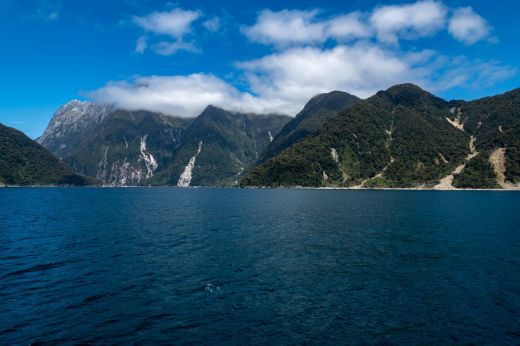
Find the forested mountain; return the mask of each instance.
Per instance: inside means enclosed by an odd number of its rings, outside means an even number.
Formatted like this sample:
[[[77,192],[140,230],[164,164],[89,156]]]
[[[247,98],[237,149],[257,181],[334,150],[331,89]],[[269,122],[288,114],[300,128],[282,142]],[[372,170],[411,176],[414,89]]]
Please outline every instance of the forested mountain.
[[[13,185],[86,185],[95,184],[97,181],[76,174],[62,162],[50,153],[39,144],[29,138],[21,132],[12,128],[0,124],[0,184]]]
[[[316,132],[322,125],[326,123],[328,119],[336,114],[340,111],[361,100],[357,97],[341,91],[333,91],[331,92],[314,96],[296,116],[288,123],[284,127],[268,146],[262,156],[260,161],[264,161],[277,155],[285,149],[299,142],[307,136]]]
[[[506,188],[511,188],[515,184],[520,183],[520,88],[504,94],[468,102],[452,102],[452,107],[449,120],[460,125],[461,130],[476,138],[476,150],[479,154],[474,161],[469,163],[456,180],[455,183],[462,187],[490,187],[499,185]]]
[[[193,122],[183,135],[182,143],[173,154],[170,165],[145,183],[156,185],[177,185],[181,186],[198,185],[233,185],[243,172],[251,163],[256,161],[272,139],[290,119],[288,116],[232,113],[213,106],[208,106]]]
[[[412,84],[401,84],[390,88],[364,100],[343,92],[335,91],[313,97],[295,118],[278,115],[243,114],[209,106],[194,120],[145,111],[128,111],[87,102],[73,101],[58,110],[39,141],[78,173],[99,179],[103,184],[113,186],[130,185],[225,186],[256,186],[364,187],[404,187],[445,189],[464,188],[517,188],[520,184],[520,89],[496,96],[473,101],[445,101]]]
[[[412,84],[405,84],[392,87],[341,111],[328,119],[319,130],[248,172],[241,182],[241,186],[300,186],[387,187],[476,188],[507,187],[518,181],[518,123],[520,115],[518,91],[471,102],[456,101],[448,102],[436,97]]]
[[[147,111],[129,111],[87,102],[71,101],[56,112],[44,134],[38,139],[41,143],[73,168],[76,172],[97,178],[105,185],[114,186],[145,185],[228,185],[237,180],[243,170],[256,160],[273,138],[290,118],[285,116],[232,113],[210,106],[198,117],[194,119],[174,117]],[[200,147],[201,151],[195,166],[186,171],[190,161]],[[185,170],[184,178],[180,179]]]

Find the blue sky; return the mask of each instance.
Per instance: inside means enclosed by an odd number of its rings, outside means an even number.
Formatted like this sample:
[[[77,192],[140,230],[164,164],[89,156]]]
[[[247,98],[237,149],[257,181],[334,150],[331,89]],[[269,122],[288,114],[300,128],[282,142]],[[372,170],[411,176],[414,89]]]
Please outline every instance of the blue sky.
[[[474,99],[520,87],[520,23],[517,17],[520,12],[520,3],[516,1],[344,1],[180,1],[176,2],[116,0],[104,1],[0,0],[1,83],[0,122],[19,129],[34,138],[42,133],[54,111],[61,105],[74,98],[111,102],[128,109],[143,108],[186,117],[194,116],[209,103],[233,110],[261,112],[278,112],[294,115],[313,94],[338,89],[366,98],[378,90],[403,82],[413,82],[447,99]]]

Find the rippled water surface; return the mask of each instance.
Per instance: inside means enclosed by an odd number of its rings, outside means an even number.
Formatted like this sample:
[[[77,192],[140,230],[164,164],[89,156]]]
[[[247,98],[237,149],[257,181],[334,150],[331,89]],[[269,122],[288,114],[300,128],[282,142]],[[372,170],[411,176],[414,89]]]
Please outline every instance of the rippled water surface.
[[[457,343],[520,344],[520,193],[484,192],[185,189],[168,188],[82,189],[0,189],[0,344],[29,344],[34,342],[111,344],[172,343],[292,344],[307,343],[453,344]]]

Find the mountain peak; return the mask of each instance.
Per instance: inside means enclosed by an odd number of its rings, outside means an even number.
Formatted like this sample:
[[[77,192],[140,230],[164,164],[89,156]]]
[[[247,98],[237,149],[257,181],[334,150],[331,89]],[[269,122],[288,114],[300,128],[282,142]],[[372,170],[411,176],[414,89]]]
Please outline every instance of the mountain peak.
[[[197,118],[202,118],[200,119],[208,118],[212,118],[216,117],[219,118],[225,115],[229,115],[231,113],[223,109],[213,105],[208,105],[200,114]]]
[[[225,111],[225,110],[219,107],[215,106],[211,104],[209,104],[202,112],[201,114],[208,112]]]
[[[302,110],[296,117],[301,117],[314,112],[318,109],[323,110],[337,111],[354,103],[360,100],[358,97],[342,91],[335,90],[330,92],[316,95],[309,100]]]
[[[391,100],[391,102],[397,105],[410,106],[416,106],[422,103],[427,102],[431,102],[439,104],[447,102],[439,98],[424,90],[420,87],[414,84],[410,83],[405,83],[393,86],[389,88],[385,91],[381,91],[376,94],[377,96],[387,98]]]
[[[48,149],[54,152],[61,157],[65,156],[68,149],[64,148],[58,149],[62,146],[57,142],[63,142],[67,138],[79,138],[78,135],[100,123],[115,108],[111,105],[105,105],[99,104],[89,101],[82,101],[75,99],[68,102],[62,106],[55,112],[43,134],[36,141]]]
[[[419,86],[415,84],[411,83],[401,83],[403,84],[398,84],[390,87],[390,88],[387,89],[387,92],[398,92],[407,90],[408,91],[423,92],[427,92]]]

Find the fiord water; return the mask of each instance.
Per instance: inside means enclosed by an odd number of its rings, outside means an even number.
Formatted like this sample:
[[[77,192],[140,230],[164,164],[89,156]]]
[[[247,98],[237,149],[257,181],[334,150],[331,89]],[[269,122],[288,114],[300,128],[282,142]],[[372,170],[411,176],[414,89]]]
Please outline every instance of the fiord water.
[[[108,189],[86,188],[18,188],[0,190],[0,345],[39,343],[148,344],[365,344],[520,344],[520,192],[494,192],[279,190],[145,188]]]

